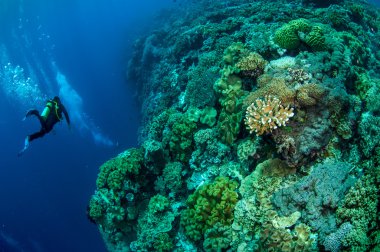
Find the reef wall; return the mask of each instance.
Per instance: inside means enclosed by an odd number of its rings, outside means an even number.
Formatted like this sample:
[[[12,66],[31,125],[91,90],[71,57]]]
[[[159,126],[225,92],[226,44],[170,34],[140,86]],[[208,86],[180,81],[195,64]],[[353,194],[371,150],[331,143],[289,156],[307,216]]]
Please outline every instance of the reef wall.
[[[380,251],[379,217],[380,151],[380,50],[380,11],[364,1],[318,1],[314,0],[276,1],[184,1],[181,8],[162,13],[157,29],[136,41],[134,54],[128,65],[128,77],[136,83],[143,114],[143,127],[140,133],[141,147],[126,150],[100,167],[96,190],[89,203],[88,217],[97,224],[110,251]]]

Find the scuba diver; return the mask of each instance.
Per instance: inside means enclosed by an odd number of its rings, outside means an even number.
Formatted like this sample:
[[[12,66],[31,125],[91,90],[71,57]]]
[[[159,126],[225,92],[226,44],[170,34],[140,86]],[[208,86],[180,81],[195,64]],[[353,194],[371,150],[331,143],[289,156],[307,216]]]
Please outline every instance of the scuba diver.
[[[41,115],[38,110],[34,109],[28,111],[25,116],[23,120],[32,115],[36,116],[40,120],[41,127],[40,131],[34,133],[26,137],[24,147],[18,154],[18,156],[21,156],[29,146],[30,142],[38,138],[42,137],[46,134],[50,132],[53,128],[55,124],[63,119],[62,114],[63,113],[65,117],[67,123],[70,129],[70,119],[68,115],[67,111],[64,106],[61,102],[59,97],[55,96],[54,98],[48,101]]]

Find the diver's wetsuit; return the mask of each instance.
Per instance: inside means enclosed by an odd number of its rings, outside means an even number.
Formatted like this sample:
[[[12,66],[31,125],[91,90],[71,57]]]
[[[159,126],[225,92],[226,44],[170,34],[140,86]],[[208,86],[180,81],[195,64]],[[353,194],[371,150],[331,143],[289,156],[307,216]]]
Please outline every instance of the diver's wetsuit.
[[[29,136],[29,141],[33,141],[35,139],[42,137],[53,129],[54,125],[61,120],[62,120],[62,112],[65,116],[65,118],[68,125],[70,125],[70,120],[67,112],[65,108],[59,99],[55,99],[48,101],[46,106],[41,116],[38,110],[31,110],[27,112],[26,117],[30,116],[31,115],[35,115],[39,120],[41,125],[41,129],[37,132],[30,135]]]

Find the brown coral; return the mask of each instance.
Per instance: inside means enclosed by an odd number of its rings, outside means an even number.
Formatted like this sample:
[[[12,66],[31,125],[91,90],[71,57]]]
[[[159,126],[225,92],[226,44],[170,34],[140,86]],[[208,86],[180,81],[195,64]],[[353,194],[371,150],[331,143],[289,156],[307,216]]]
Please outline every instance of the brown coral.
[[[286,81],[282,78],[266,78],[260,79],[260,88],[257,90],[248,94],[248,96],[244,99],[243,103],[243,107],[247,107],[260,98],[268,95],[272,96],[276,96],[281,102],[285,106],[289,105],[293,105],[295,100],[296,94],[295,90],[292,89],[286,85]]]
[[[278,127],[284,126],[289,119],[294,116],[293,109],[288,106],[286,107],[283,106],[278,98],[271,96],[265,96],[264,99],[258,99],[247,108],[247,111],[245,121],[247,128],[251,133],[255,132],[258,136],[270,132]]]
[[[309,83],[299,87],[297,90],[297,94],[296,99],[300,106],[312,106],[316,105],[321,98],[322,98],[326,91],[323,87],[314,83]]]
[[[263,224],[263,228],[260,233],[260,249],[264,250],[273,251],[316,251],[316,242],[308,226],[302,223],[298,224],[293,230],[286,228],[276,228],[269,222]]]
[[[290,79],[292,82],[296,82],[300,84],[307,84],[308,82],[310,78],[311,80],[311,74],[307,73],[304,69],[300,68],[295,69],[291,68],[289,68],[287,69],[290,75]]]
[[[247,56],[239,60],[239,61],[236,65],[236,67],[240,69],[240,74],[245,77],[257,78],[259,76],[264,72],[264,69],[268,62],[260,55],[256,53],[251,53]]]

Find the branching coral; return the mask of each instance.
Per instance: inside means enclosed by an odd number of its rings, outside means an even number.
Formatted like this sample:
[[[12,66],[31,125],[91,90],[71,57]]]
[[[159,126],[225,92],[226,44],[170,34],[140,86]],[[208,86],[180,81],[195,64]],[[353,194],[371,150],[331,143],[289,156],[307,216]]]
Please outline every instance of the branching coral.
[[[281,104],[280,100],[275,97],[269,96],[265,96],[264,99],[258,99],[247,108],[247,113],[245,119],[245,123],[250,133],[254,132],[258,135],[271,132],[278,127],[285,126],[287,121],[294,116],[293,109],[289,107],[289,104],[286,108]]]

